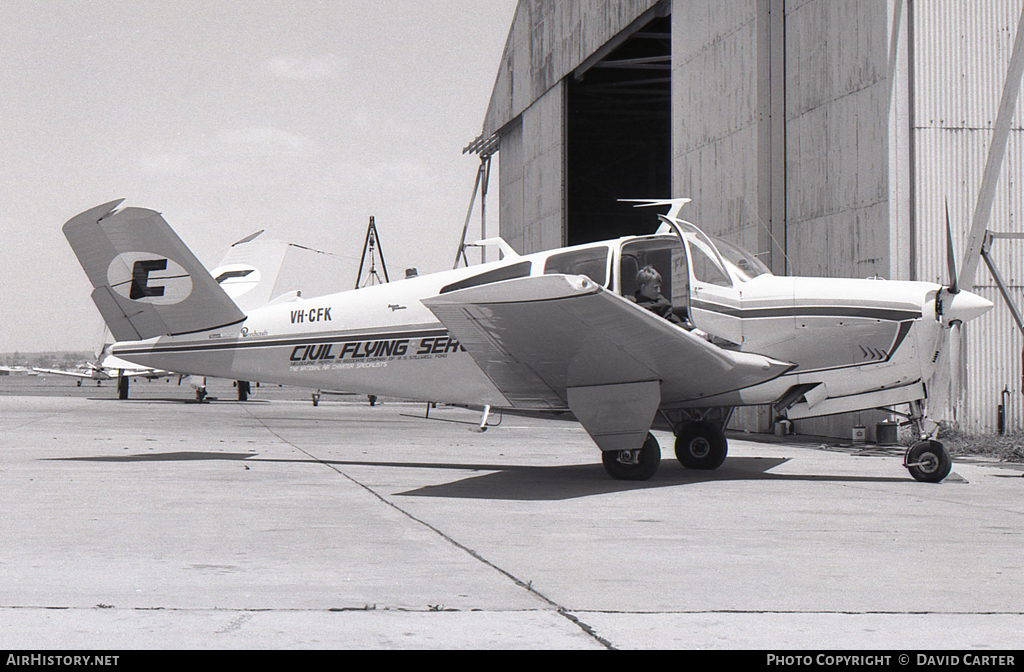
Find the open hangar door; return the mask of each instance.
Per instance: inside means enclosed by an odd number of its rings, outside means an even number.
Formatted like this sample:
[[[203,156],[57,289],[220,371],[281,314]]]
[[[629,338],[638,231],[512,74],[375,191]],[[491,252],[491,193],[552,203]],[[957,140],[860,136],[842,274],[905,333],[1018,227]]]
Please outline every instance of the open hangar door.
[[[622,198],[671,198],[671,16],[655,18],[635,32],[621,35],[596,53],[566,79],[566,242],[572,245],[629,235],[650,234],[658,227],[652,210],[637,210],[630,204],[617,202]]]

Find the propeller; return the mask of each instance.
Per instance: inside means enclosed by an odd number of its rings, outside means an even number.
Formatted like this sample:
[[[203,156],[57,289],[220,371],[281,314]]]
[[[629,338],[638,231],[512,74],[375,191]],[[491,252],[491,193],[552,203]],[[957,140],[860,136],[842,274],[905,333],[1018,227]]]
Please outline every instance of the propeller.
[[[952,411],[952,419],[954,423],[958,422],[963,401],[963,378],[961,374],[962,360],[962,347],[961,320],[951,320],[950,325],[950,331],[947,341],[950,355],[949,364],[949,399],[948,404]],[[948,198],[945,203],[947,250],[947,272],[951,283],[947,290],[953,298],[960,293],[948,204]]]
[[[942,328],[938,337],[936,361],[944,364],[948,361],[949,368],[940,365],[932,379],[931,386],[933,390],[943,390],[937,397],[942,409],[935,409],[934,417],[940,417],[951,409],[953,423],[958,420],[963,402],[964,361],[962,356],[963,344],[962,323],[982,314],[991,308],[992,304],[985,299],[960,288],[949,210],[948,199],[945,204],[946,224],[946,254],[947,268],[946,273],[948,284],[940,289],[936,297],[936,317]]]
[[[955,257],[949,212],[948,198],[945,203],[946,227],[947,249],[947,269],[948,277],[951,278],[951,283],[948,289],[949,293],[955,295],[959,293],[959,288]]]
[[[939,363],[927,386],[934,392],[929,397],[928,415],[936,419],[943,417],[952,406],[955,420],[960,398],[960,385],[959,376],[954,376],[953,372],[959,370],[959,362],[952,359],[959,356],[960,347],[950,348],[951,342],[958,344],[960,320],[949,319],[954,300],[960,293],[956,269],[956,262],[948,203],[948,199],[945,204],[946,224],[946,285],[940,288],[935,299],[935,316],[940,326],[936,342],[935,362]]]

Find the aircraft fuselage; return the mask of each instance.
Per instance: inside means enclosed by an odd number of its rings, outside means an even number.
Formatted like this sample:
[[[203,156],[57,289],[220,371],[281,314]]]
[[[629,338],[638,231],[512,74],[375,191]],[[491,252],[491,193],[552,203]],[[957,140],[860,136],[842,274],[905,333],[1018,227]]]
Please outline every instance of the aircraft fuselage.
[[[617,240],[532,255],[314,298],[283,300],[250,312],[242,324],[207,332],[117,345],[116,355],[140,364],[184,373],[459,404],[510,406],[507,399],[442,323],[421,302],[449,287],[488,281],[489,274],[529,262],[529,275],[565,271],[550,260],[572,252],[596,254],[608,250],[603,276],[591,279],[617,295],[628,283],[625,261],[631,249],[644,241],[667,241],[665,235]],[[941,326],[935,315],[935,298],[941,287],[933,283],[788,277],[766,274],[714,286],[697,278],[691,265],[678,276],[673,302],[724,348],[759,354],[796,365],[790,371],[772,381],[711,398],[695,400],[677,392],[670,381],[662,381],[662,407],[759,405],[775,403],[793,389],[809,390],[794,411],[812,416],[817,403],[842,398],[855,405],[861,398],[870,408],[887,399],[901,403],[924,396],[923,383],[934,373]],[[819,410],[834,408],[826,403]]]

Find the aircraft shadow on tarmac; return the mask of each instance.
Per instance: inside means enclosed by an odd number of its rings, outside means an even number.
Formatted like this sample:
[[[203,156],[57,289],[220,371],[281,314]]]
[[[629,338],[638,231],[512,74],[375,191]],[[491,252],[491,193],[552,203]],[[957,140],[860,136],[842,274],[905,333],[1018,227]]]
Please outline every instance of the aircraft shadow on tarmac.
[[[110,463],[199,461],[212,460],[245,461],[249,463],[318,463],[337,468],[356,466],[484,472],[446,483],[425,486],[396,494],[403,496],[494,500],[557,501],[620,492],[692,485],[711,482],[752,481],[756,480],[852,483],[906,482],[908,478],[870,476],[771,473],[772,469],[789,462],[790,458],[768,457],[729,457],[722,467],[714,471],[689,470],[666,459],[655,478],[648,481],[617,481],[609,478],[601,464],[570,465],[550,467],[502,465],[371,461],[264,459],[253,453],[181,452],[132,455],[52,458],[57,461],[105,462]]]
[[[601,464],[554,467],[503,467],[499,470],[449,483],[423,487],[398,494],[406,496],[481,499],[529,500],[563,500],[610,493],[692,485],[715,482],[766,480],[771,481],[848,482],[905,482],[906,478],[872,477],[802,474],[773,474],[770,470],[788,462],[791,458],[757,457],[728,458],[723,466],[714,471],[690,470],[666,460],[656,476],[648,481],[631,482],[611,480]]]
[[[57,458],[48,458],[44,461],[69,461],[123,463],[144,462],[166,462],[220,460],[238,461],[254,458],[256,453],[233,453],[189,451],[178,451],[180,452],[105,456],[96,456]]]
[[[116,401],[120,404],[128,403],[141,404],[183,404],[194,405],[225,404],[225,403],[242,405],[249,404],[268,404],[272,401],[265,399],[250,399],[243,402],[232,399],[213,397],[208,397],[201,402],[193,397],[166,397],[138,398],[125,400],[109,397],[86,397],[90,401]]]

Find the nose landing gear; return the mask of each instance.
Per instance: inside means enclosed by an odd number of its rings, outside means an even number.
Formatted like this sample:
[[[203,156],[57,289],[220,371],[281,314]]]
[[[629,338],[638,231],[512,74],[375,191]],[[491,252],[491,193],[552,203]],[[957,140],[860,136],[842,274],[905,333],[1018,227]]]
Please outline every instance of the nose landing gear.
[[[904,465],[915,479],[922,482],[937,483],[943,480],[950,473],[952,463],[950,455],[942,443],[934,440],[923,440],[912,446],[905,456]]]
[[[947,477],[951,470],[952,460],[948,451],[941,442],[933,438],[938,435],[939,425],[928,418],[922,401],[910,402],[910,411],[907,417],[922,439],[910,448],[905,455],[904,465],[915,480],[922,482],[937,483]]]

